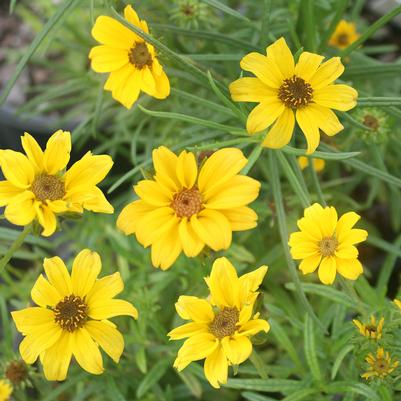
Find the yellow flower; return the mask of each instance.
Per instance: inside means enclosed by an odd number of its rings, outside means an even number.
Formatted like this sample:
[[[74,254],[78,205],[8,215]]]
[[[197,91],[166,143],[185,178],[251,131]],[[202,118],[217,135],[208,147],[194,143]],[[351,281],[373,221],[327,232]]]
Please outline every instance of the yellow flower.
[[[317,172],[321,172],[324,169],[325,165],[325,160],[317,158],[313,158],[312,161],[313,165],[313,169]],[[304,170],[309,164],[309,158],[304,156],[300,156],[299,158],[298,156],[298,163],[301,169]]]
[[[353,320],[353,322],[358,329],[361,335],[365,336],[366,337],[379,340],[382,336],[382,332],[384,321],[384,317],[381,318],[377,324],[375,317],[371,315],[369,324],[365,324],[356,319]]]
[[[399,364],[399,362],[391,359],[389,352],[385,352],[383,348],[381,347],[377,349],[376,355],[369,353],[365,360],[370,365],[366,372],[360,376],[362,377],[368,380],[368,379],[373,377],[384,378],[395,370]]]
[[[153,265],[164,270],[173,264],[182,251],[189,257],[196,257],[206,245],[215,251],[229,248],[232,240],[232,231],[248,230],[256,226],[257,214],[247,205],[257,198],[261,184],[252,178],[238,174],[248,161],[239,149],[233,148],[222,149],[215,152],[198,166],[195,156],[192,152],[181,151],[179,157],[163,146],[153,151],[153,160],[155,172],[154,178],[140,181],[133,189],[140,199],[129,204],[122,211],[116,224],[126,235],[135,234],[138,241],[145,247],[152,246],[151,256]]]
[[[336,28],[329,41],[329,45],[341,49],[343,49],[347,47],[357,40],[361,36],[357,32],[355,23],[351,22],[347,22],[346,20],[341,20],[338,24]]]
[[[242,59],[240,64],[242,69],[253,73],[257,77],[247,77],[241,78],[231,83],[230,88],[232,99],[236,101],[253,102],[259,103],[248,116],[247,125],[247,131],[251,134],[263,131],[274,123],[262,145],[269,148],[281,148],[290,142],[295,124],[295,119],[305,136],[308,144],[307,153],[312,154],[319,145],[320,137],[320,130],[332,137],[344,128],[335,114],[331,109],[346,111],[355,107],[358,94],[356,90],[349,86],[341,84],[337,85],[332,83],[343,73],[344,68],[339,57],[334,57],[323,63],[323,56],[307,52],[302,52],[296,65],[293,57],[284,39],[280,38],[266,49],[267,56],[254,52],[248,54]]]
[[[170,85],[169,80],[158,60],[153,46],[145,42],[142,38],[113,18],[106,16],[98,17],[92,30],[92,36],[102,45],[93,47],[89,54],[92,69],[97,72],[110,74],[105,84],[104,89],[112,92],[112,97],[129,109],[138,98],[140,90],[157,99],[165,99],[170,94]],[[124,10],[124,16],[127,21],[149,34],[147,23],[139,19],[137,14],[129,4]]]
[[[13,391],[12,387],[9,383],[4,380],[0,380],[0,401],[8,401]]]
[[[55,232],[57,225],[56,214],[70,212],[83,213],[84,209],[102,213],[113,213],[113,208],[96,185],[103,180],[113,165],[112,159],[106,155],[94,155],[90,152],[86,153],[82,159],[73,164],[69,170],[65,171],[70,158],[71,144],[71,136],[69,132],[59,130],[50,137],[43,152],[33,137],[27,133],[21,138],[22,146],[27,155],[11,150],[0,150],[0,166],[6,179],[0,182],[0,206],[6,206],[4,214],[7,220],[16,225],[24,226],[29,224],[36,219],[43,228],[42,236],[50,236]]]
[[[304,217],[297,221],[297,225],[301,231],[290,234],[289,244],[291,248],[291,254],[294,259],[303,259],[299,267],[303,274],[308,274],[314,272],[319,266],[318,273],[320,281],[325,284],[333,284],[337,272],[346,278],[352,280],[356,280],[363,271],[362,266],[358,259],[358,250],[354,245],[366,240],[368,233],[363,229],[351,229],[361,217],[353,212],[349,212],[343,215],[338,219],[336,211],[334,207],[323,207],[316,203],[304,210]]]
[[[122,315],[130,316],[136,319],[138,314],[134,306],[126,301],[113,298],[123,290],[124,285],[119,273],[114,274],[97,279],[101,269],[101,260],[98,254],[86,248],[78,254],[73,263],[71,276],[62,260],[58,256],[44,260],[44,267],[47,279],[41,274],[31,291],[32,300],[38,305],[11,313],[17,328],[24,336],[19,348],[23,361],[33,365],[39,356],[44,369],[46,380],[62,380],[66,378],[72,355],[84,370],[93,374],[101,374],[104,369],[99,346],[117,363],[123,351],[124,345],[123,337],[114,324],[107,319]]]
[[[228,370],[228,365],[238,365],[246,360],[252,352],[252,344],[249,337],[261,331],[268,332],[270,327],[268,322],[258,318],[260,314],[252,315],[254,304],[258,295],[257,291],[267,271],[267,266],[263,266],[252,272],[238,277],[235,269],[225,257],[216,260],[213,265],[210,277],[205,279],[210,291],[210,300],[201,299],[193,296],[180,296],[176,306],[177,312],[182,319],[192,321],[172,330],[168,335],[173,340],[188,338],[180,349],[173,366],[180,372],[193,361],[204,359],[204,372],[207,379],[213,387],[218,388],[227,382]]]
[[[401,310],[401,301],[397,299],[394,299],[393,301],[396,306]]]

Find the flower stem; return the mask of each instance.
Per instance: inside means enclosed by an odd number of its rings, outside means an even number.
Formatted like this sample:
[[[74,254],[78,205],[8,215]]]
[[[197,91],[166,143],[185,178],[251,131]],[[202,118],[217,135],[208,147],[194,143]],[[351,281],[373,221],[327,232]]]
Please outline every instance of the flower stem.
[[[20,248],[28,234],[32,231],[32,225],[26,225],[23,230],[17,238],[13,243],[10,248],[2,258],[0,261],[0,273],[2,270],[7,264],[13,256],[16,251]]]
[[[342,287],[349,297],[355,301],[356,305],[357,308],[362,315],[363,316],[367,316],[368,312],[358,295],[355,290],[352,284],[347,280],[340,276],[339,275],[339,280],[340,282]]]

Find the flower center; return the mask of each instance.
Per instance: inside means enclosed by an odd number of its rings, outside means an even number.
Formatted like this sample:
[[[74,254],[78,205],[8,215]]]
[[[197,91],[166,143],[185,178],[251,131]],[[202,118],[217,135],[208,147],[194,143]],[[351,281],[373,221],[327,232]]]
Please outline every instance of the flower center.
[[[301,78],[295,75],[293,77],[284,80],[278,92],[278,98],[289,108],[301,108],[307,106],[312,100],[313,89],[311,85]]]
[[[179,193],[175,194],[171,206],[175,210],[177,217],[186,217],[188,218],[197,213],[202,209],[202,197],[199,191],[196,187],[189,189],[182,189]]]
[[[365,115],[363,120],[363,124],[369,128],[376,130],[379,128],[379,123],[377,119],[373,116],[369,115]]]
[[[214,319],[210,325],[209,324],[209,329],[212,334],[216,337],[220,339],[224,337],[233,335],[236,329],[236,325],[239,319],[239,312],[237,308],[233,307],[234,308],[225,308],[216,314]]]
[[[389,369],[389,364],[386,360],[382,358],[378,358],[375,362],[374,364],[374,368],[376,372],[381,373],[379,374],[387,373]]]
[[[370,325],[366,325],[366,331],[368,331],[370,333],[376,333],[377,331],[377,330],[376,326]]]
[[[63,297],[65,298],[57,304],[54,309],[55,318],[55,322],[59,324],[62,329],[67,331],[72,332],[79,328],[83,327],[83,326],[87,320],[87,306],[81,297],[73,295]]]
[[[41,201],[49,200],[51,201],[58,200],[63,198],[65,194],[65,190],[64,183],[59,177],[53,175],[39,174],[34,180],[31,186],[31,189],[37,199]]]
[[[129,59],[130,63],[134,65],[136,68],[141,69],[145,67],[146,65],[151,67],[152,63],[152,58],[151,54],[150,54],[147,46],[146,43],[142,42],[137,42],[131,49],[129,53]]]
[[[18,385],[24,381],[28,376],[28,371],[26,366],[24,362],[20,361],[11,361],[6,368],[5,373],[5,377],[14,385]]]
[[[194,16],[195,15],[195,11],[193,6],[189,4],[186,4],[182,6],[181,10],[184,15],[188,17]]]
[[[341,45],[348,45],[349,43],[349,35],[346,33],[342,33],[337,36],[337,43]]]
[[[338,245],[338,240],[334,237],[326,237],[319,241],[318,245],[320,250],[320,252],[324,257],[329,256],[333,256]]]

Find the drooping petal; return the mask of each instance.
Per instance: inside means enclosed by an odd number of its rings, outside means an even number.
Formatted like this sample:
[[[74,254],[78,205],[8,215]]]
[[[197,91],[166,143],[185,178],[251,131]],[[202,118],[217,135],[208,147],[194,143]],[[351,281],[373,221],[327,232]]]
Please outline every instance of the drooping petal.
[[[306,138],[307,144],[307,154],[313,153],[319,145],[320,140],[320,136],[319,127],[316,119],[313,112],[309,107],[304,107],[306,108],[301,108],[296,111],[296,116],[297,122]]]
[[[282,148],[290,142],[293,132],[295,124],[295,119],[293,109],[285,108],[283,112],[269,131],[263,142],[263,146],[270,148],[277,149]]]
[[[140,74],[141,84],[140,89],[150,96],[153,96],[155,92],[156,88],[156,82],[150,68],[146,66],[141,70]]]
[[[58,130],[49,139],[47,143],[46,148],[44,152],[43,163],[45,170],[49,175],[53,175],[64,169],[67,165],[69,161],[70,157],[71,147],[71,136],[70,132],[66,131]]]
[[[256,78],[249,77],[245,77],[237,80],[233,82],[229,85],[231,96],[234,101],[255,102],[259,103],[264,101],[267,98],[272,98],[277,97],[277,91],[263,83],[260,79]]]
[[[136,308],[129,302],[124,300],[116,299],[106,299],[102,300],[97,298],[88,305],[88,315],[92,318],[98,320],[102,320],[111,318],[117,316],[130,316],[137,320],[138,317],[138,312]]]
[[[313,98],[316,103],[322,106],[330,108],[341,111],[347,111],[355,107],[357,103],[358,92],[356,90],[349,86],[341,84],[335,85],[330,85],[321,89],[314,91]]]
[[[326,107],[321,106],[317,104],[309,104],[308,109],[309,113],[313,114],[313,118],[317,125],[326,135],[333,136],[340,132],[344,128],[333,111]]]
[[[177,312],[182,319],[187,320],[192,320],[197,323],[209,323],[214,320],[214,315],[213,310],[209,302],[203,299],[198,298],[194,296],[180,296],[178,300],[175,305]]]
[[[176,170],[176,174],[179,181],[183,188],[192,188],[195,184],[198,173],[197,165],[194,154],[191,152],[186,152],[184,149],[180,154],[177,160]]]
[[[300,56],[297,64],[295,67],[295,75],[304,79],[307,83],[316,72],[324,58],[325,57],[313,53],[307,52],[302,52]]]
[[[320,65],[315,74],[310,78],[309,82],[312,86],[315,94],[317,90],[327,86],[336,80],[340,76],[341,76],[344,71],[344,67],[341,61],[340,57],[333,57]]]
[[[169,79],[164,70],[161,70],[160,74],[158,75],[154,75],[155,83],[156,84],[155,91],[152,96],[158,99],[164,99],[169,96],[170,92],[170,84]],[[153,66],[155,63],[156,59],[153,60]]]
[[[12,184],[17,187],[22,189],[26,189],[30,186],[34,179],[34,167],[25,155],[19,152],[7,149],[8,150],[0,150],[0,164],[4,177]]]
[[[252,110],[248,117],[247,122],[247,130],[249,134],[254,134],[262,131],[270,126],[284,113],[285,107],[283,103],[276,97],[269,97],[261,102],[261,103]]]
[[[202,333],[206,333],[210,330],[207,324],[195,322],[190,322],[176,328],[172,330],[167,334],[170,338],[170,340],[177,340],[193,336]]]
[[[329,285],[333,283],[335,279],[336,275],[336,258],[331,256],[327,257],[323,257],[323,258],[320,265],[318,270],[318,274],[320,281],[324,284]]]
[[[204,243],[197,235],[194,231],[189,221],[185,218],[182,218],[179,224],[179,234],[183,250],[186,256],[191,257],[195,257],[201,252],[204,247]]]
[[[233,231],[242,231],[251,229],[257,226],[258,217],[254,210],[246,206],[241,206],[243,207],[234,208],[226,210],[221,210],[221,211],[229,221]]]
[[[362,273],[363,275],[363,269],[362,265],[359,261],[358,259],[345,259],[337,258],[336,260],[338,273],[342,275],[344,277],[350,280],[356,280]]]
[[[95,252],[88,249],[84,249],[78,254],[74,260],[72,270],[71,278],[72,284],[73,294],[82,298],[88,294],[93,287],[96,280],[101,270],[101,260],[99,254]]]
[[[319,265],[322,257],[320,253],[316,253],[303,259],[299,266],[299,268],[302,272],[303,274],[307,274],[311,273],[315,271]]]
[[[220,388],[220,384],[226,384],[228,375],[228,363],[223,349],[220,345],[216,350],[205,359],[204,370],[205,376],[211,385],[215,388]]]
[[[36,202],[34,204],[34,210],[35,208],[37,218],[40,224],[43,228],[42,235],[47,237],[52,235],[56,231],[57,225],[57,220],[55,215],[53,211],[46,205],[42,203]]]
[[[43,275],[40,275],[33,287],[31,291],[31,297],[34,302],[38,305],[44,307],[42,308],[47,308],[48,306],[53,307],[59,303],[63,297],[61,295],[54,286],[49,283],[49,281],[44,278]]]
[[[120,49],[114,48],[107,46],[102,45],[100,46],[96,46],[92,48],[89,54],[89,58],[91,59],[91,66],[94,71],[100,73],[116,71],[125,65],[129,62],[128,51],[125,49]]]
[[[64,297],[72,294],[72,285],[70,276],[68,271],[64,263],[61,258],[56,256],[51,258],[45,258],[43,264],[45,271],[47,277],[51,285],[53,285],[61,296]]]
[[[8,204],[18,195],[22,193],[24,190],[15,186],[11,182],[4,180],[5,181],[0,181],[0,207],[6,206]]]
[[[85,298],[87,304],[91,304],[100,300],[110,299],[122,292],[124,288],[124,284],[119,272],[104,277],[95,281],[94,285]]]
[[[252,344],[247,336],[235,336],[231,337],[224,337],[222,340],[222,346],[225,354],[227,358],[232,365],[238,365],[248,359],[252,351]]]
[[[119,85],[112,91],[112,95],[114,99],[118,101],[122,104],[129,110],[139,97],[142,82],[140,70],[136,69],[131,65],[127,65],[131,70],[128,76],[125,75],[125,71],[123,71],[124,74],[120,81]],[[118,71],[113,73],[118,73],[119,69]]]
[[[22,146],[29,160],[34,168],[36,174],[37,173],[43,170],[43,152],[41,148],[37,142],[29,133],[25,132],[21,139]]]

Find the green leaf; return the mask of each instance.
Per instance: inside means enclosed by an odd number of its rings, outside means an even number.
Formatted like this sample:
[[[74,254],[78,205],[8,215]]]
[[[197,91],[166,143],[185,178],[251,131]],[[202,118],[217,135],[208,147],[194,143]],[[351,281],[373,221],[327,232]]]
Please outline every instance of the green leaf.
[[[315,337],[313,321],[308,314],[306,314],[304,324],[304,349],[306,360],[311,372],[314,379],[318,382],[322,382],[322,375],[319,364],[317,356]]]
[[[303,382],[296,380],[274,379],[270,379],[266,380],[262,379],[228,379],[228,383],[223,386],[230,388],[244,390],[250,390],[266,392],[277,392],[284,393],[296,391],[304,386]]]
[[[149,390],[159,382],[159,381],[164,375],[171,364],[170,358],[166,358],[161,360],[152,367],[147,374],[143,379],[138,386],[136,393],[136,397],[139,398],[143,397],[147,392]]]
[[[202,395],[202,386],[200,382],[197,377],[189,372],[184,370],[185,371],[177,372],[177,373],[180,378],[184,383],[190,391],[193,396],[198,399],[201,399]]]
[[[242,391],[241,396],[245,399],[251,401],[277,401],[275,397],[273,400],[273,398],[256,393],[247,391],[243,392]]]
[[[358,107],[380,107],[397,106],[401,105],[401,99],[398,97],[363,97],[358,99]]]
[[[309,396],[311,396],[320,392],[318,389],[301,389],[288,396],[281,400],[284,401],[298,401],[305,400],[309,401],[314,398]]]
[[[349,392],[361,395],[365,397],[365,400],[378,401],[382,401],[381,399],[375,391],[365,384],[359,383],[348,382],[344,381],[345,382],[336,382],[328,384],[326,388],[327,392],[332,394],[341,393],[349,393]]]
[[[217,0],[200,0],[203,2],[227,14],[243,21],[250,22],[250,20],[242,14],[239,12],[229,7]]]
[[[326,152],[316,151],[312,154],[314,158],[320,158],[326,160],[343,160],[355,157],[361,154],[361,152]],[[287,145],[281,149],[282,152],[298,156],[302,156],[311,157],[311,155],[306,154],[305,150],[293,148]]]
[[[364,76],[368,76],[372,75],[376,77],[380,77],[390,75],[399,75],[401,71],[401,64],[397,63],[387,64],[383,64],[377,63],[372,65],[360,65],[347,68],[344,73],[343,78],[346,79],[353,77],[357,77],[358,78]],[[358,105],[359,105],[363,104],[364,98],[362,98],[363,100],[361,104],[360,103],[360,99],[358,99]],[[381,99],[379,98],[373,98],[376,99]]]
[[[348,353],[352,351],[355,347],[352,345],[347,345],[339,351],[333,365],[331,372],[331,380],[334,380],[341,365],[341,364]]]

